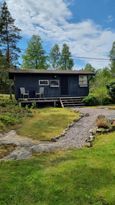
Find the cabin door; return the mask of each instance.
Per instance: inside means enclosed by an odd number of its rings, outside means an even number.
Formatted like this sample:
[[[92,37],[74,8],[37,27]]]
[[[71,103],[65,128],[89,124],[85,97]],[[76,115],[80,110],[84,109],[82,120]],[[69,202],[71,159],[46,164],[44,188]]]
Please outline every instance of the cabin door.
[[[68,96],[68,78],[66,77],[61,77],[60,82],[61,92],[61,96]]]

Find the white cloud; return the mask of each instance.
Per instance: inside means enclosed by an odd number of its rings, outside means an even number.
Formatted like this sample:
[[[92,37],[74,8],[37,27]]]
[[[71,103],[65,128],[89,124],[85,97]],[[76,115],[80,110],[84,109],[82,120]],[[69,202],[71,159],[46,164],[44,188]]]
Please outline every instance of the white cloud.
[[[105,22],[110,23],[114,21],[114,19],[112,15],[111,15],[110,14],[107,18],[107,21]]]
[[[100,27],[102,26],[97,25],[91,20],[87,20],[80,22],[74,23],[70,23],[70,19],[72,18],[72,13],[69,8],[69,4],[73,1],[71,0],[44,0],[46,1],[40,0],[35,1],[31,0],[7,0],[8,5],[12,15],[16,20],[17,25],[22,29],[24,35],[30,36],[33,34],[40,34],[44,40],[49,41],[54,43],[57,42],[60,44],[66,42],[69,44],[72,53],[74,57],[81,56],[100,57],[104,58],[107,56],[107,52],[111,49],[112,43],[115,39],[115,33],[110,30],[105,30]],[[98,67],[102,66],[106,66],[108,62],[102,61],[100,62],[92,60],[87,60],[86,63],[92,63],[92,65]],[[111,19],[111,17],[108,18]]]

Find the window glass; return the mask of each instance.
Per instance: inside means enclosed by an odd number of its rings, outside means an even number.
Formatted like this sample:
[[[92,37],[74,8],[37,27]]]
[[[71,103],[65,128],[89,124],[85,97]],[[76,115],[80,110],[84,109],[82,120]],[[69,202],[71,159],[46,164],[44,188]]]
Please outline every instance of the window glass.
[[[79,78],[79,86],[82,87],[87,87],[88,86],[88,82],[87,77],[86,75],[80,75]]]
[[[59,87],[59,80],[50,80],[50,87]]]
[[[39,80],[39,85],[44,86],[48,86],[49,84],[49,80]]]

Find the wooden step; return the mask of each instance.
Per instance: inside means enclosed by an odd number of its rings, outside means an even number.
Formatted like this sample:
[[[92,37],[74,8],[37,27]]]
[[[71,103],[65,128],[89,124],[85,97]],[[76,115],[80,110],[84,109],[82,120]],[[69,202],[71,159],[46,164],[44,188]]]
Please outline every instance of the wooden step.
[[[78,97],[74,98],[60,98],[60,103],[62,107],[68,107],[72,106],[70,107],[75,106],[73,107],[77,106],[81,106],[85,105],[82,103],[82,99],[84,98],[81,97]]]
[[[80,106],[84,106],[84,104],[80,104],[82,103],[78,104],[67,104],[63,106],[66,107],[75,107]]]

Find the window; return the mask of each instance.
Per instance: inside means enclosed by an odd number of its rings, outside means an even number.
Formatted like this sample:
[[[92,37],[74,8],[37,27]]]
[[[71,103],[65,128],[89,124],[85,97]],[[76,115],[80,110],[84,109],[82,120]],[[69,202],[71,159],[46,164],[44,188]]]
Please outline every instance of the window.
[[[50,87],[59,87],[59,80],[50,80]]]
[[[49,80],[39,80],[39,85],[42,86],[48,86],[49,84]]]
[[[79,78],[79,86],[82,87],[87,87],[88,86],[88,82],[87,77],[86,75],[80,75]]]

